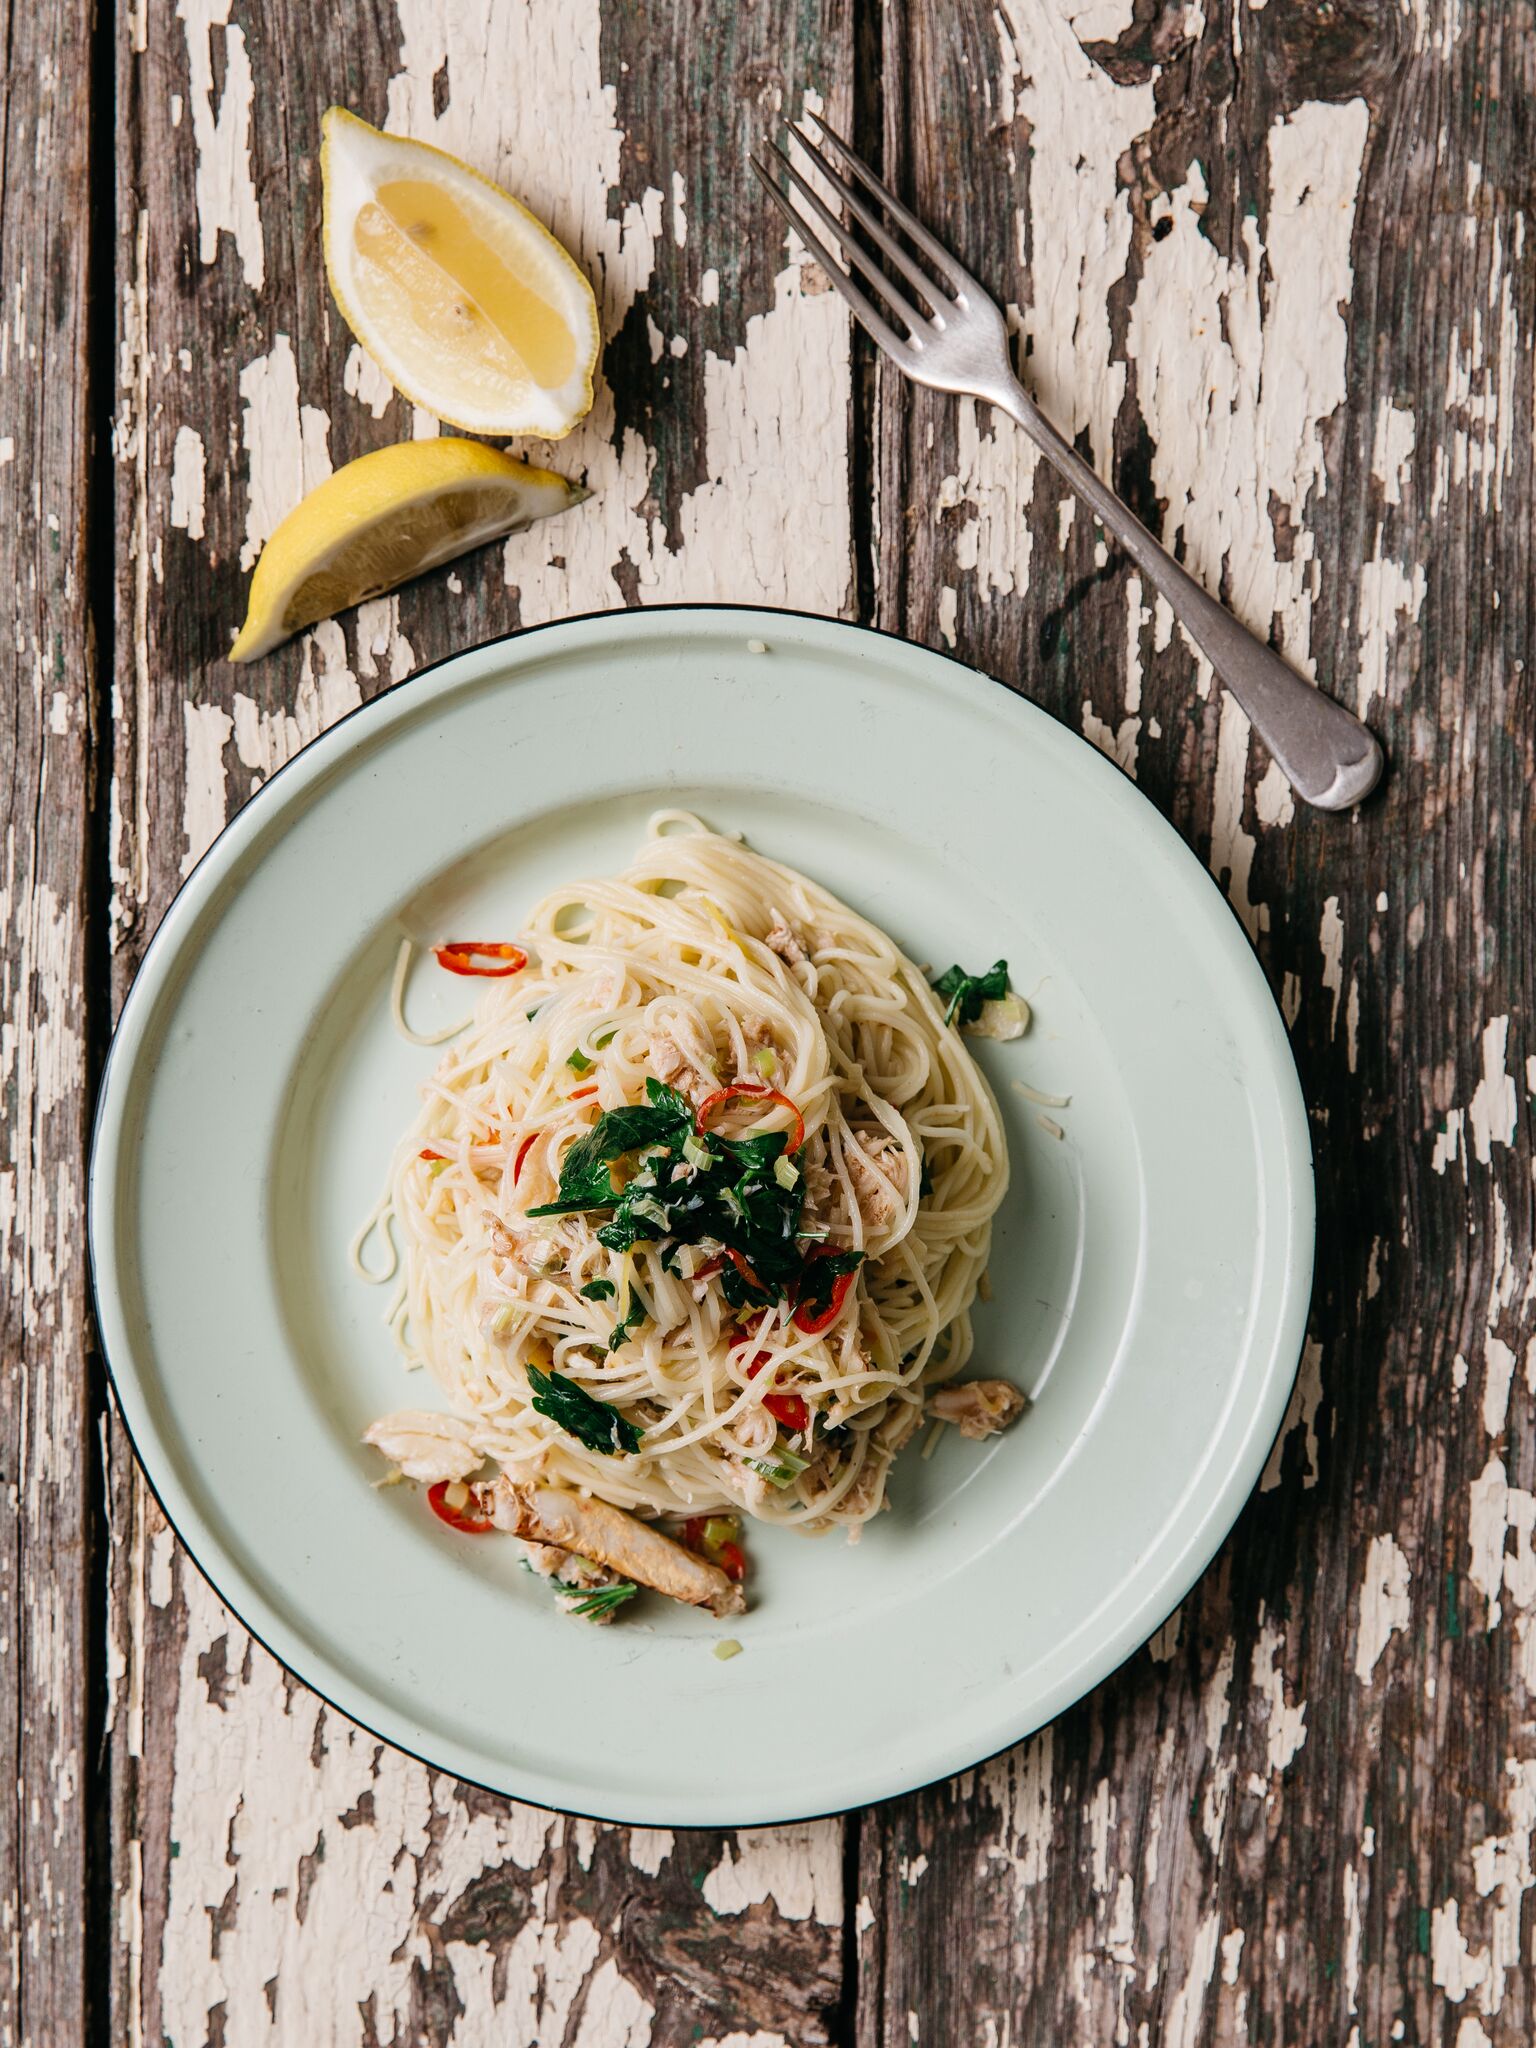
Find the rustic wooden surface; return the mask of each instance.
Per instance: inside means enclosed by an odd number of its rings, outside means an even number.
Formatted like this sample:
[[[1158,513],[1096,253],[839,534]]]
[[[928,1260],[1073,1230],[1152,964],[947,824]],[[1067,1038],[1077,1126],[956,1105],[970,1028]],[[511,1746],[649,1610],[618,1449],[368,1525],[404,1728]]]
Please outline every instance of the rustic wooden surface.
[[[89,100],[91,49],[87,9],[74,0],[7,8],[0,79],[0,587],[8,593],[0,649],[0,1256],[0,1976],[0,2043],[79,2040],[88,2004],[87,1915],[102,1903],[88,1876],[92,1816],[102,1798],[93,1743],[101,1650],[99,1457],[94,1448],[99,1397],[87,1348],[88,1306],[82,1227],[90,1060],[106,1018],[105,943],[92,924],[100,713],[89,613],[89,568],[97,507],[90,460],[94,381],[57,370],[86,362],[90,349],[89,248],[77,229],[93,161],[90,136],[77,111]]]
[[[95,26],[82,0],[9,12],[0,169],[0,556],[15,594],[3,798],[4,1403],[0,1410],[0,2048],[84,2041],[665,2048],[678,2044],[1390,2043],[1516,2048],[1536,2032],[1536,1263],[1533,1259],[1530,819],[1536,733],[1530,660],[1536,31],[1528,9],[1458,0],[890,0],[414,1],[336,10],[297,0],[137,0]],[[1288,1020],[1314,1118],[1322,1204],[1314,1324],[1290,1419],[1262,1486],[1204,1581],[1146,1651],[1050,1730],[959,1780],[844,1820],[736,1835],[601,1828],[491,1798],[402,1758],[321,1705],[243,1634],[166,1531],[100,1394],[88,1348],[81,1238],[84,1128],[107,1021],[182,873],[259,780],[344,709],[458,645],[572,609],[721,596],[870,618],[1003,675],[1111,754],[1209,862],[1247,925]],[[319,264],[318,118],[331,99],[466,155],[548,216],[598,281],[609,380],[578,434],[540,456],[597,489],[582,511],[311,635],[251,671],[224,663],[250,559],[302,489],[355,452],[434,427],[380,383],[330,306]],[[1383,732],[1392,778],[1354,820],[1295,813],[1244,720],[1006,422],[907,388],[851,341],[837,301],[769,223],[744,148],[805,98],[851,124],[901,187],[1015,307],[1028,376],[1052,412],[1210,584]]]

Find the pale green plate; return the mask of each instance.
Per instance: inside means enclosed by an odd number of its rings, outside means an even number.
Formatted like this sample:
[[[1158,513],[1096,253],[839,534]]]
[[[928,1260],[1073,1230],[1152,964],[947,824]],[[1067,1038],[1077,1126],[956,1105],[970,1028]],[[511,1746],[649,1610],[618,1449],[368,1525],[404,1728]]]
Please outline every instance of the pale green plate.
[[[99,1313],[117,1396],[153,1486],[191,1552],[242,1620],[301,1677],[363,1724],[436,1765],[516,1796],[623,1821],[693,1825],[770,1822],[875,1800],[972,1764],[1048,1720],[1118,1665],[1170,1613],[1211,1557],[1256,1481],[1285,1411],[1307,1313],[1314,1219],[1306,1118],[1284,1031],[1243,933],[1208,876],[1150,805],[1089,746],[1000,686],[934,653],[832,621],[747,609],[679,607],[571,620],[458,656],[369,705],[308,747],[239,813],[169,910],[124,1010],[100,1103],[89,1216]],[[401,1370],[375,1293],[351,1277],[345,1253],[435,1057],[392,1034],[385,998],[399,937],[498,936],[551,885],[623,864],[657,804],[683,804],[819,879],[935,968],[1006,958],[1036,1017],[1023,1042],[981,1049],[1006,1119],[1014,1183],[998,1222],[976,1366],[1026,1384],[1036,1404],[1008,1434],[983,1446],[946,1434],[931,1462],[905,1455],[885,1514],[861,1542],[754,1533],[752,1612],[729,1626],[745,1653],[716,1660],[723,1625],[652,1598],[610,1630],[561,1618],[497,1538],[461,1538],[435,1522],[415,1488],[374,1489],[380,1463],[357,1439],[373,1415],[435,1395]],[[411,989],[418,1025],[462,1012],[466,987],[426,966]],[[1014,1081],[1071,1096],[1055,1138]]]

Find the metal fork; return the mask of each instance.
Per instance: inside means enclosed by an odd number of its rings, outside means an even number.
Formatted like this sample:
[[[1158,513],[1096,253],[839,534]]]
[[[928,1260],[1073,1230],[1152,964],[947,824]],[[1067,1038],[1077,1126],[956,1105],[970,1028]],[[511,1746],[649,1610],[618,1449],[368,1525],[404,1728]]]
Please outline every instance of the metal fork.
[[[1299,796],[1325,810],[1342,810],[1365,798],[1379,778],[1384,760],[1377,740],[1357,718],[1299,676],[1191,578],[1039,410],[1014,373],[1004,318],[996,302],[900,202],[842,138],[814,115],[817,129],[867,198],[854,187],[800,124],[789,131],[843,205],[928,311],[911,302],[775,144],[767,147],[804,204],[793,205],[760,155],[751,161],[777,207],[822,264],[831,282],[881,349],[914,381],[936,388],[971,395],[1005,411],[1022,427],[1170,607],[1246,713]],[[931,265],[938,278],[929,275],[886,227],[871,199]],[[884,312],[850,273],[856,273],[884,303]],[[826,241],[812,227],[806,213],[825,230]],[[828,240],[848,267],[834,262]]]

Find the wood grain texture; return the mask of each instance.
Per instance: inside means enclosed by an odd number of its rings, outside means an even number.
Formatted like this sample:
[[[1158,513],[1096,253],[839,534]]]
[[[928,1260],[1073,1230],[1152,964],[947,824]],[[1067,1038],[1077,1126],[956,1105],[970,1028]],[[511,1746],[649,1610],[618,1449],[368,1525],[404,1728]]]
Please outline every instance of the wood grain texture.
[[[647,2045],[1322,2041],[1514,2048],[1536,2032],[1536,1234],[1532,1204],[1531,634],[1533,26],[1527,10],[1443,0],[1201,0],[763,0],[735,9],[598,0],[402,0],[336,11],[297,0],[150,0],[117,10],[117,347],[92,346],[85,199],[108,189],[89,153],[89,19],[65,0],[7,14],[0,134],[0,572],[14,594],[3,768],[0,1540],[0,2046],[83,2042]],[[409,1761],[324,1707],[245,1635],[176,1546],[115,1427],[107,1436],[110,1557],[99,1558],[81,1231],[89,1067],[109,936],[117,1000],[183,874],[249,790],[334,717],[437,656],[518,623],[603,606],[726,595],[870,617],[1002,675],[1111,754],[1198,850],[1243,917],[1286,1015],[1314,1119],[1322,1207],[1313,1329],[1291,1413],[1262,1485],[1210,1572],[1147,1649],[1055,1726],[964,1777],[841,1823],[733,1835],[602,1828],[495,1799]],[[582,511],[307,636],[252,672],[225,663],[250,560],[300,492],[353,453],[435,427],[380,383],[321,285],[316,139],[330,99],[465,154],[548,216],[598,282],[608,379],[577,435],[531,454],[595,487]],[[896,184],[1014,306],[1026,376],[1052,412],[1201,577],[1382,730],[1393,774],[1357,819],[1297,814],[1242,718],[1009,425],[909,388],[852,351],[838,302],[772,226],[744,171],[745,146],[806,97],[879,144]],[[91,375],[113,385],[117,606],[112,700],[98,702],[86,596],[109,542],[90,527]],[[113,1790],[108,1900],[94,1890],[88,1831],[99,1671]],[[90,2010],[93,1957],[110,1947],[111,2014]],[[110,1578],[105,1649],[92,1619]]]
[[[379,688],[456,649],[544,617],[671,597],[741,597],[843,610],[852,590],[849,339],[837,302],[768,229],[745,146],[803,86],[846,119],[852,32],[842,0],[776,0],[745,10],[420,0],[360,9],[159,0],[119,19],[118,655],[112,845],[118,998],[182,876],[241,800],[301,743]],[[831,2040],[844,1990],[842,1830],[836,1822],[765,1836],[678,1835],[570,1822],[458,1785],[373,1740],[291,1680],[211,1595],[163,1523],[119,1432],[112,1443],[114,2039],[186,2044],[560,2042],[602,2048],[731,2039],[812,2044]],[[245,570],[277,520],[334,464],[437,425],[395,396],[350,339],[322,280],[319,117],[331,101],[454,151],[504,182],[553,225],[595,279],[606,334],[605,375],[592,416],[565,442],[518,450],[593,487],[589,504],[236,671],[222,658],[243,610]]]
[[[1312,1338],[1287,1430],[1260,1491],[1176,1620],[1091,1698],[1022,1748],[957,1781],[866,1816],[861,1841],[860,2041],[1423,2042],[1511,2048],[1532,2038],[1536,1774],[1533,1525],[1532,935],[1531,439],[1530,20],[1501,9],[1107,5],[920,5],[885,18],[885,150],[899,187],[1017,307],[1025,372],[1044,402],[1212,589],[1379,726],[1394,768],[1385,790],[1353,820],[1292,811],[1245,722],[1007,424],[881,380],[881,518],[907,545],[882,553],[881,620],[1003,675],[1113,755],[1211,865],[1249,928],[1289,1022],[1314,1125],[1321,1210]]]
[[[97,709],[87,576],[90,428],[86,351],[90,254],[78,207],[89,176],[90,9],[74,0],[4,10],[0,114],[0,573],[7,613],[0,651],[0,1129],[0,1363],[0,2044],[79,2040],[87,2015],[87,1849],[94,1772],[89,1748],[94,1390],[87,1358],[83,1202],[87,1096],[86,922]]]

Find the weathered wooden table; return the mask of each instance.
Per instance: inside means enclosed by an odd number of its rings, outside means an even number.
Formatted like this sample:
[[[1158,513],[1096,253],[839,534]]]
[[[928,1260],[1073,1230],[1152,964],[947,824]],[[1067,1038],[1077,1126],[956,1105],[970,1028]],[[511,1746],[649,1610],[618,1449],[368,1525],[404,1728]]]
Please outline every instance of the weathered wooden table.
[[[14,591],[3,738],[4,1403],[0,1418],[0,2043],[724,2044],[1429,2043],[1511,2048],[1536,2030],[1536,1601],[1532,1211],[1532,445],[1536,34],[1528,8],[1477,0],[1081,0],[422,0],[340,9],[291,0],[40,0],[7,9],[0,201],[0,580]],[[740,1835],[607,1828],[509,1804],[411,1763],[324,1708],[243,1634],[175,1544],[136,1473],[92,1349],[81,1213],[89,1110],[114,1010],[181,875],[258,781],[335,716],[432,658],[534,619],[668,598],[746,598],[873,620],[995,671],[1111,753],[1221,877],[1282,1002],[1313,1109],[1321,1205],[1313,1327],[1285,1437],[1218,1563],[1151,1646],[1054,1727],[967,1777],[846,1820]],[[548,460],[596,490],[582,511],[309,635],[251,671],[224,662],[251,560],[302,489],[365,448],[432,431],[353,348],[321,278],[318,121],[331,100],[464,154],[547,216],[596,279],[609,343],[595,412]],[[1356,818],[1295,812],[1246,722],[1008,424],[904,386],[851,337],[839,302],[787,246],[745,168],[747,146],[803,103],[828,108],[1016,310],[1027,374],[1053,414],[1210,584],[1383,732],[1392,779]]]

